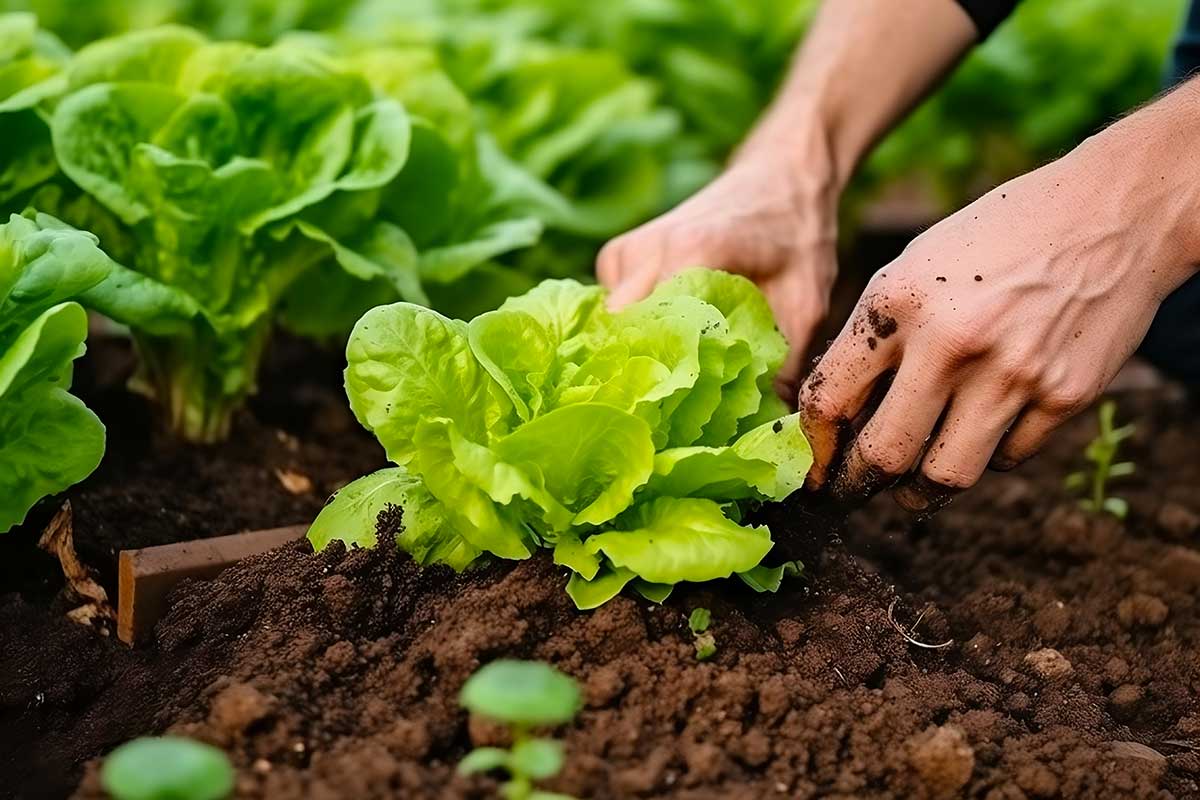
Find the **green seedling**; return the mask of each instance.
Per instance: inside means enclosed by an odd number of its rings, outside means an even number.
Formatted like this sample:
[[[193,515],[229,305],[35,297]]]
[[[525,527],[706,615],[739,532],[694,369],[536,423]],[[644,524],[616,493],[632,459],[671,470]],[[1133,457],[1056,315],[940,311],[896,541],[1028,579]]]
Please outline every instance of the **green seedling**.
[[[1135,470],[1134,462],[1116,462],[1120,444],[1134,434],[1136,428],[1131,424],[1115,428],[1114,421],[1116,407],[1114,402],[1110,400],[1101,404],[1098,411],[1099,433],[1086,447],[1084,455],[1090,465],[1084,469],[1070,474],[1064,483],[1068,491],[1085,492],[1089,495],[1080,500],[1080,507],[1092,512],[1107,512],[1121,519],[1125,518],[1128,512],[1128,502],[1122,498],[1108,495],[1108,484],[1111,479],[1131,475]]]
[[[186,738],[167,736],[136,739],[120,746],[109,755],[101,770],[101,783],[105,791],[116,800],[221,800],[230,796],[234,786],[234,771],[226,755],[216,747]]]
[[[711,623],[711,613],[707,608],[695,608],[689,617],[688,624],[694,638],[694,643],[697,660],[703,661],[709,659],[716,653],[717,649],[714,635],[708,629]]]
[[[563,745],[555,740],[534,735],[532,730],[564,724],[572,720],[581,706],[581,691],[574,680],[545,663],[513,660],[498,660],[485,666],[468,679],[460,692],[460,703],[471,712],[508,726],[513,740],[511,748],[483,747],[475,749],[459,763],[458,772],[465,775],[501,769],[508,773],[510,779],[501,785],[501,793],[506,800],[573,800],[565,795],[537,790],[533,783],[555,776],[561,769],[564,759]]]

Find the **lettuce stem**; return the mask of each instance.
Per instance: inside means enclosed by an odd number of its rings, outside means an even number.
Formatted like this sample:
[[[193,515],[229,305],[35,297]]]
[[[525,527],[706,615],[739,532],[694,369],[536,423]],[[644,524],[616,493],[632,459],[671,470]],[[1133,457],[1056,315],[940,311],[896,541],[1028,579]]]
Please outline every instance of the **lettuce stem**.
[[[237,341],[227,341],[210,328],[191,332],[189,336],[155,337],[134,334],[142,365],[131,386],[156,401],[165,426],[171,434],[185,441],[200,444],[212,444],[228,438],[234,415],[256,388],[255,377],[268,337],[269,325],[258,324],[237,332]]]

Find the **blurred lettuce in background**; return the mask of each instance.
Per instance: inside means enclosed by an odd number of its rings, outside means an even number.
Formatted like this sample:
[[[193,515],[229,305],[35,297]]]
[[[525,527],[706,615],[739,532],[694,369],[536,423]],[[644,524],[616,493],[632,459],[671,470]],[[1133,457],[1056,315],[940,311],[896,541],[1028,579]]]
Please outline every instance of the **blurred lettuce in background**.
[[[1184,17],[1188,0],[1076,0],[1066,3],[1053,0],[1027,0],[1009,21],[965,60],[949,82],[879,146],[859,176],[863,186],[874,189],[901,178],[915,178],[934,194],[941,212],[956,208],[996,184],[1064,153],[1091,133],[1153,96],[1162,87],[1168,53]]]
[[[0,213],[39,209],[91,234],[126,272],[90,297],[90,307],[131,326],[141,355],[141,383],[166,409],[172,427],[186,438],[207,441],[225,436],[233,413],[253,387],[262,349],[275,326],[337,342],[367,310],[399,299],[468,320],[550,278],[589,278],[596,251],[606,240],[672,206],[711,179],[769,101],[818,4],[817,0],[614,0],[602,4],[549,0],[164,0],[0,0],[0,37]],[[1185,1],[1030,0],[874,152],[860,172],[845,206],[849,221],[878,225],[890,198],[900,197],[907,225],[921,225],[1002,181],[1061,153],[1157,91]]]
[[[677,202],[710,178],[768,101],[817,5],[817,0],[621,0],[584,4],[569,0],[296,0],[96,0],[83,5],[71,0],[0,0],[0,10],[33,10],[42,26],[75,48],[102,36],[169,21],[193,25],[211,36],[267,44],[296,31],[323,32],[346,46],[424,47],[454,81],[487,131],[480,159],[484,172],[504,169],[506,160],[522,167],[522,182],[505,173],[511,201],[542,222],[548,232],[539,246],[507,260],[517,271],[498,281],[579,272],[602,240]],[[851,206],[858,208],[896,183],[917,184],[939,213],[959,205],[987,187],[1061,153],[1106,122],[1154,94],[1161,82],[1164,61],[1186,0],[1073,0],[1027,0],[1010,21],[969,57],[944,87],[883,143],[861,171]]]

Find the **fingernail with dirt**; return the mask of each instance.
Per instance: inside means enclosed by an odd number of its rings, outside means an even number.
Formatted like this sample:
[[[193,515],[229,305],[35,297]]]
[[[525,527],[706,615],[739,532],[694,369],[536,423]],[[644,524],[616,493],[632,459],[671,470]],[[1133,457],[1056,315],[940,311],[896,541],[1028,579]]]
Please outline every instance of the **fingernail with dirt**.
[[[927,519],[951,503],[959,492],[955,489],[937,484],[920,475],[918,475],[899,485],[892,490],[893,499],[905,510],[917,516],[919,520]]]

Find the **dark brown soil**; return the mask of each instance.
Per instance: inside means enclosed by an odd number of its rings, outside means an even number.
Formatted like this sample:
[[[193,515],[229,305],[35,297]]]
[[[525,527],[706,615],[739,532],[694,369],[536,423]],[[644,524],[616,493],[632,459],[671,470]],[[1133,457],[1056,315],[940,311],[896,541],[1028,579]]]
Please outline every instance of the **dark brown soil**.
[[[1140,473],[1119,485],[1133,508],[1126,524],[1078,513],[1057,487],[1095,422],[1086,416],[1070,427],[1044,457],[1009,475],[994,475],[931,522],[914,525],[882,499],[849,519],[850,552],[832,544],[816,574],[769,598],[729,585],[681,590],[662,608],[624,597],[593,613],[576,613],[562,591],[563,577],[543,560],[496,566],[465,576],[416,568],[389,549],[312,554],[299,542],[181,591],[153,646],[114,660],[80,630],[68,643],[62,632],[2,650],[0,675],[23,674],[3,687],[4,707],[33,732],[20,754],[52,772],[23,777],[51,797],[71,786],[69,765],[138,732],[172,730],[212,741],[229,750],[240,771],[238,796],[273,798],[492,797],[493,781],[455,777],[452,766],[474,744],[496,740],[497,731],[457,710],[456,693],[463,680],[483,662],[502,655],[546,659],[581,679],[588,703],[576,724],[564,730],[570,765],[550,786],[583,798],[689,798],[838,797],[843,798],[1184,798],[1200,796],[1200,608],[1200,464],[1193,456],[1200,425],[1181,401],[1161,396],[1125,398],[1120,416],[1140,425],[1130,449]],[[710,662],[696,662],[685,616],[700,605],[712,609],[718,653]],[[791,544],[815,521],[795,507],[771,513],[777,538]],[[925,610],[913,637],[925,643],[955,642],[938,651],[911,645],[889,621],[890,581],[900,585],[894,620],[907,628]],[[97,797],[93,764],[77,796]]]
[[[153,644],[132,651],[63,618],[56,565],[33,547],[40,519],[0,543],[0,798],[96,798],[96,758],[133,736],[170,730],[206,739],[227,749],[239,771],[239,798],[495,798],[493,779],[455,777],[453,766],[474,744],[497,741],[498,731],[458,710],[456,691],[478,665],[501,655],[545,659],[576,676],[586,687],[587,705],[575,724],[558,732],[568,744],[568,768],[548,786],[584,798],[1088,798],[1200,798],[1200,458],[1200,416],[1180,398],[1162,391],[1122,397],[1119,418],[1139,425],[1128,451],[1139,471],[1115,488],[1132,506],[1127,523],[1084,515],[1059,488],[1095,427],[1091,414],[1073,422],[1040,458],[1009,475],[993,475],[931,521],[916,524],[883,497],[840,523],[815,513],[810,497],[768,512],[780,550],[803,557],[811,570],[776,596],[757,596],[737,584],[680,589],[663,608],[623,596],[597,612],[576,613],[563,591],[564,576],[544,560],[493,566],[460,577],[443,570],[419,570],[391,549],[311,554],[302,542],[245,562],[213,581],[182,586]],[[227,448],[172,449],[148,433],[146,409],[118,390],[112,370],[82,371],[76,384],[111,425],[112,454],[98,474],[73,492],[78,549],[111,580],[114,549],[308,520],[332,488],[378,465],[380,453],[348,416],[337,384],[338,358],[286,343],[274,350],[259,399]],[[697,663],[685,618],[697,605],[712,609],[717,656]],[[297,495],[285,489],[276,469],[307,476],[314,487]]]
[[[92,336],[88,354],[78,364],[74,390],[106,421],[109,448],[100,470],[66,494],[74,509],[75,543],[82,559],[97,570],[111,598],[116,598],[116,555],[122,549],[310,521],[331,491],[382,464],[382,451],[350,416],[340,386],[341,355],[283,338],[274,344],[261,376],[262,393],[251,401],[252,412],[239,415],[231,442],[221,447],[183,447],[156,433],[149,404],[123,389],[134,360],[127,341]],[[76,783],[79,763],[152,725],[157,692],[173,688],[159,685],[157,673],[141,670],[142,656],[61,617],[70,608],[56,597],[64,582],[59,564],[35,545],[42,529],[64,498],[53,498],[33,510],[26,524],[0,537],[0,797],[64,797]],[[286,489],[279,475],[307,477],[312,487],[298,493]]]
[[[134,360],[127,340],[95,337],[88,343],[92,351],[80,364],[74,389],[105,422],[108,432],[107,452],[100,468],[85,482],[67,493],[74,511],[77,547],[83,561],[97,568],[109,593],[114,592],[118,550],[310,521],[331,493],[353,478],[384,465],[382,449],[351,417],[340,384],[341,354],[283,338],[275,344],[261,376],[262,392],[251,401],[251,410],[238,415],[230,442],[218,447],[180,445],[154,429],[151,404],[124,389]],[[62,498],[45,501],[23,527],[3,536],[5,556],[0,562],[0,589],[52,596],[62,583],[56,563],[35,547],[40,532]]]

